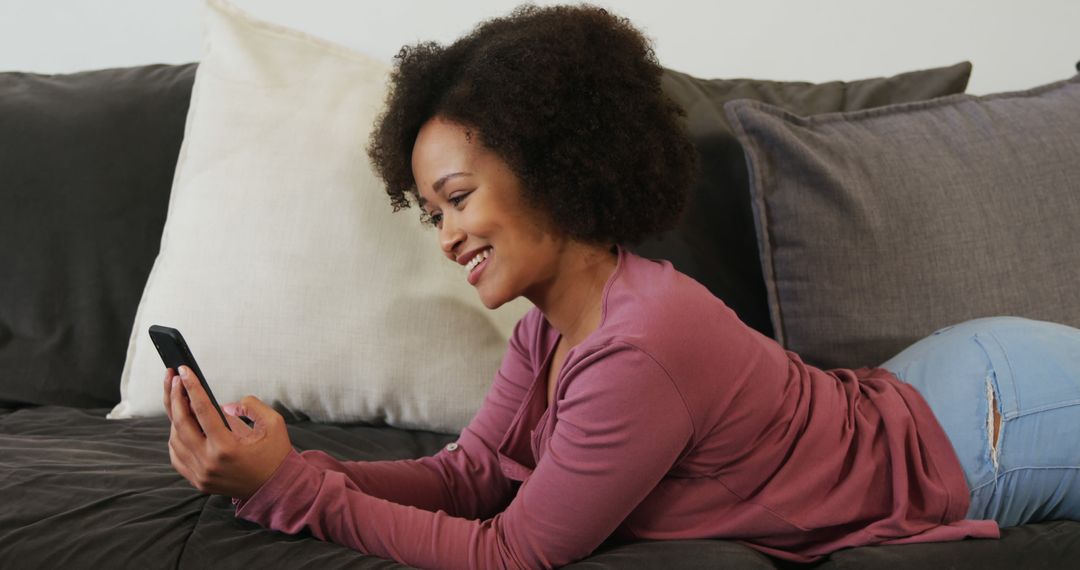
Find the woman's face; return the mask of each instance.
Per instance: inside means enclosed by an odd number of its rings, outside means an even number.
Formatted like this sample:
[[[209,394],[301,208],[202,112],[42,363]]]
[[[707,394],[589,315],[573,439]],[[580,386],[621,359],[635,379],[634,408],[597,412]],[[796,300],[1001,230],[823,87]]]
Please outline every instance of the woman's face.
[[[441,249],[447,257],[463,266],[462,277],[475,287],[484,305],[492,309],[523,295],[535,301],[550,284],[555,274],[565,241],[545,228],[550,227],[544,215],[524,204],[520,179],[501,158],[485,147],[461,125],[436,117],[427,122],[419,132],[412,152],[412,171],[421,197],[421,206],[431,217],[436,228]]]

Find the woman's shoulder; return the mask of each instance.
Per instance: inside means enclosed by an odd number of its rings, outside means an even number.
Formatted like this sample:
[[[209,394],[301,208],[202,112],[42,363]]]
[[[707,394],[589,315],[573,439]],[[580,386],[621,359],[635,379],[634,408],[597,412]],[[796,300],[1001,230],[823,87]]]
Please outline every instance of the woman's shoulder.
[[[781,392],[790,371],[791,364],[786,352],[779,344],[743,323],[731,309],[699,283],[674,268],[670,262],[628,255],[622,273],[616,276],[607,292],[601,326],[572,353],[569,363],[585,372],[593,365],[604,362],[603,369],[627,372],[612,376],[604,386],[625,386],[621,379],[646,375],[657,385],[635,384],[641,394],[651,398],[656,390],[674,389],[684,403],[697,433],[709,433],[726,418],[723,412],[739,401],[743,406],[755,406]]]
[[[668,261],[649,259],[627,252],[621,272],[613,282],[604,300],[604,311],[600,327],[590,340],[595,347],[621,341],[649,354],[673,374],[680,383],[715,382],[716,370],[746,370],[751,363],[778,369],[787,367],[787,357],[779,345],[742,322],[733,310],[697,281],[678,271]]]
[[[708,323],[715,329],[741,333],[747,328],[730,308],[700,283],[679,271],[667,260],[645,258],[626,250],[619,271],[605,295],[601,326],[622,332],[632,331],[646,336],[669,335],[701,337],[696,332]]]

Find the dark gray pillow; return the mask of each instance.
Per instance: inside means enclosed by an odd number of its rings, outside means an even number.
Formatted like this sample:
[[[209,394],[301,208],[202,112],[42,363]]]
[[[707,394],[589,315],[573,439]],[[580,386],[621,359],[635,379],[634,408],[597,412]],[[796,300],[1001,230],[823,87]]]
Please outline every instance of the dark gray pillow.
[[[723,104],[732,99],[749,98],[775,104],[801,114],[862,109],[895,103],[921,100],[964,92],[971,70],[971,63],[964,62],[952,66],[905,73],[890,77],[844,82],[836,81],[818,84],[747,79],[702,79],[667,69],[662,79],[664,91],[687,111],[686,124],[698,152],[699,174],[682,221],[676,229],[654,236],[630,248],[642,255],[670,260],[676,268],[699,281],[737,313],[744,322],[769,336],[773,334],[759,260],[749,197],[749,185],[744,155],[723,114]]]
[[[1017,315],[1080,327],[1080,78],[1076,78],[1021,92],[978,97],[961,95],[864,111],[803,117],[752,100],[728,103],[727,112],[749,157],[757,230],[773,322],[782,344],[811,362],[824,367],[876,365],[936,328],[972,318],[994,315]]]
[[[84,407],[108,407],[119,401],[119,379],[136,308],[159,246],[173,174],[182,137],[195,69],[195,65],[153,66],[59,75],[0,73],[0,400],[5,404],[51,404]]]

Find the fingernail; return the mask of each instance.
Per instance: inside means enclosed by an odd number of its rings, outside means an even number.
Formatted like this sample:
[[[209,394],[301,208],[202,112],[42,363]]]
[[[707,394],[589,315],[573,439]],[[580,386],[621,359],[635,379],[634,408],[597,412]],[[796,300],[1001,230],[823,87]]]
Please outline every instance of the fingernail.
[[[174,376],[171,383],[173,388],[175,388],[179,386],[180,378]]]
[[[180,365],[179,370],[181,376],[186,377],[189,373],[189,368],[186,366],[181,366]]]

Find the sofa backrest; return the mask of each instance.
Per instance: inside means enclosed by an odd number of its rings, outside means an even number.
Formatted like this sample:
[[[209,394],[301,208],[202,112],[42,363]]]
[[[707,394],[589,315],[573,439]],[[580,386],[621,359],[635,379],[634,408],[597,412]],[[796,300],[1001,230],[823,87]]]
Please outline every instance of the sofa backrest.
[[[136,309],[159,246],[173,174],[183,132],[196,65],[150,66],[59,75],[0,73],[0,404],[48,404],[103,408],[119,402],[119,378]]]
[[[159,247],[174,170],[182,138],[196,64],[150,66],[59,75],[0,72],[0,405],[64,405],[80,407],[108,407],[119,402],[119,380],[135,312]],[[746,160],[723,115],[722,104],[733,98],[750,97],[809,113],[854,109],[963,92],[972,66],[968,63],[863,81],[818,84],[749,80],[704,80],[671,70],[665,72],[664,89],[687,110],[687,127],[698,151],[700,173],[681,226],[631,247],[642,255],[669,260],[730,305],[743,320],[768,336],[772,332],[748,195]]]

